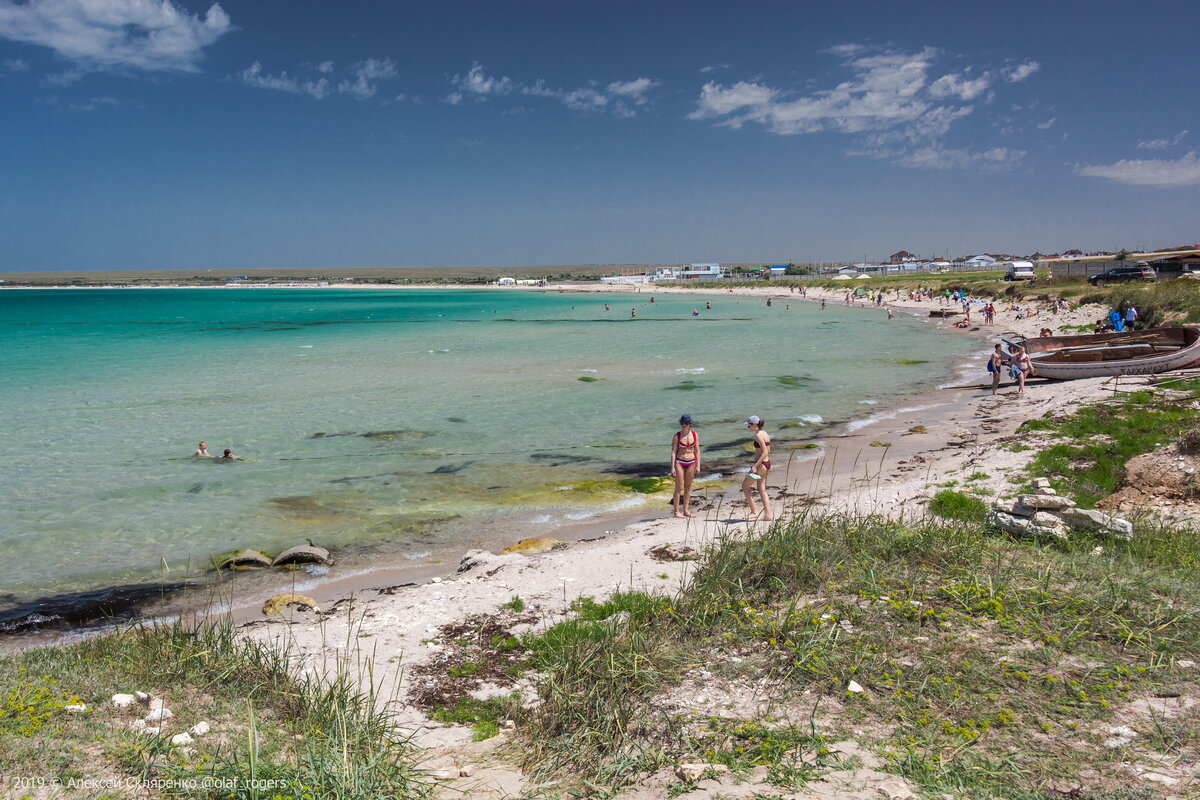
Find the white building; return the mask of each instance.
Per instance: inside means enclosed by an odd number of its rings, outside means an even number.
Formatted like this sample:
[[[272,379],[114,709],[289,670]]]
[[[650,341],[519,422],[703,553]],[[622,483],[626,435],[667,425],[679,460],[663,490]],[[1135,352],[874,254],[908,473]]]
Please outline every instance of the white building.
[[[985,254],[979,254],[966,259],[964,263],[970,265],[983,265],[990,266],[996,264],[996,259]]]
[[[512,277],[502,277],[497,280],[497,285],[504,286],[511,286],[516,285],[516,280]]]

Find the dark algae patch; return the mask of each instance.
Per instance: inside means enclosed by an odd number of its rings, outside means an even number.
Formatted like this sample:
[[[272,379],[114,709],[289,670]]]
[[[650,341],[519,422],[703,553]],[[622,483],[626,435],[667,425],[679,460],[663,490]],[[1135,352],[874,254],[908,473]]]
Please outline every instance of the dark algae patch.
[[[576,378],[578,381],[587,383],[600,381],[604,379],[600,378],[591,376],[580,376]]]
[[[776,382],[787,388],[802,388],[810,386],[818,382],[816,379],[805,376],[783,375],[775,378]]]
[[[360,434],[365,438],[373,439],[383,441],[408,441],[419,440],[431,437],[433,435],[423,431],[408,429],[373,431]]]
[[[667,482],[667,479],[656,477],[635,477],[633,478],[628,478],[617,481],[620,485],[635,492],[647,494],[652,494],[663,490]]]
[[[927,359],[906,358],[890,359],[888,362],[899,366],[913,366],[930,363]]]
[[[664,388],[668,390],[675,390],[686,391],[704,388],[706,388],[709,384],[691,380],[686,380],[676,384]]]

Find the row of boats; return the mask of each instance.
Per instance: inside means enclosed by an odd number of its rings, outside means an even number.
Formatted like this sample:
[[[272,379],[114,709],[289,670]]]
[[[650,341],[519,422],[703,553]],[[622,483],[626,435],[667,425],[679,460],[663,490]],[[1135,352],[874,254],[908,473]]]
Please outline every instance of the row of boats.
[[[1059,380],[1126,375],[1148,375],[1200,366],[1200,328],[1176,327],[1100,334],[1027,338],[1014,334],[1006,334],[1001,339],[1011,347],[1024,346],[1031,360],[1035,376]]]

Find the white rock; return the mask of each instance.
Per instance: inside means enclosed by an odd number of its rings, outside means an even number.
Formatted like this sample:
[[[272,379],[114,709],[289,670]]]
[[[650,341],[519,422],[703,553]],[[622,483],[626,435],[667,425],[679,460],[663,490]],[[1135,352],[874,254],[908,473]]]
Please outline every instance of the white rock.
[[[440,577],[433,577],[432,579],[431,577],[431,582],[436,584],[442,582],[442,578]]]
[[[192,736],[189,733],[186,732],[178,734],[171,737],[170,742],[172,746],[183,746],[191,744],[193,740]]]
[[[429,775],[432,779],[440,781],[448,781],[455,777],[449,770],[442,769],[432,771]]]
[[[165,707],[165,702],[162,698],[154,697],[150,699],[148,704],[151,711],[157,710]]]
[[[161,728],[154,726],[146,726],[138,729],[138,733],[142,735],[153,736],[157,736],[161,734]]]
[[[726,765],[720,764],[712,764],[701,762],[680,764],[675,770],[676,776],[685,781],[692,782],[698,781],[701,777],[707,773],[712,774],[722,774],[726,773],[730,770]]]
[[[145,720],[140,718],[132,721],[130,724],[132,730],[139,731],[147,727]]]
[[[460,767],[459,772],[459,777],[472,777],[476,774],[477,768],[473,763]]]
[[[875,788],[879,795],[890,800],[915,800],[917,796],[904,779],[897,776],[893,776],[880,781]]]
[[[160,707],[152,710],[146,715],[145,720],[148,722],[160,722],[174,716],[172,711],[165,707]]]
[[[1074,501],[1067,498],[1053,495],[1031,494],[1025,494],[1019,496],[1018,500],[1021,505],[1037,509],[1045,509],[1056,510],[1069,508],[1075,505]]]
[[[1047,489],[1051,486],[1049,478],[1044,477],[1039,477],[1032,480],[1031,487],[1035,490]]]
[[[151,696],[147,693],[139,691],[135,691],[135,696],[139,702],[144,705],[148,704],[151,700]]]
[[[1063,511],[1061,515],[1064,522],[1070,527],[1101,532],[1127,541],[1133,539],[1133,525],[1126,520],[1118,518],[1097,510],[1073,508]]]
[[[854,680],[850,680],[847,685],[846,691],[853,693],[862,693],[865,691],[863,687]]]
[[[1141,779],[1167,786],[1172,786],[1179,783],[1178,779],[1164,774],[1152,772],[1147,772],[1141,775]]]
[[[1138,736],[1138,732],[1131,727],[1124,725],[1110,727],[1109,733],[1115,736],[1119,736],[1132,739]]]
[[[1192,660],[1182,659],[1180,660],[1176,660],[1174,663],[1176,667],[1187,669],[1191,669],[1196,667],[1197,662]]]
[[[77,713],[87,712],[90,709],[84,704],[73,704],[71,705],[67,705],[63,707],[63,710],[70,712]]]
[[[119,709],[125,709],[137,701],[136,695],[119,693],[112,695],[111,700],[113,706]]]
[[[210,732],[211,729],[210,724],[205,721],[200,721],[187,731],[193,736],[203,736]]]
[[[1056,527],[1061,525],[1062,521],[1059,517],[1052,513],[1044,511],[1036,511],[1031,518],[1034,524],[1046,527]]]
[[[1038,538],[1051,538],[1063,540],[1067,539],[1067,530],[1061,525],[1053,527],[1037,525],[1030,519],[1025,519],[1008,514],[1001,511],[993,511],[988,515],[987,523],[1013,534]]]
[[[1111,749],[1117,749],[1128,745],[1132,743],[1132,739],[1125,737],[1113,737],[1104,741],[1104,746]]]

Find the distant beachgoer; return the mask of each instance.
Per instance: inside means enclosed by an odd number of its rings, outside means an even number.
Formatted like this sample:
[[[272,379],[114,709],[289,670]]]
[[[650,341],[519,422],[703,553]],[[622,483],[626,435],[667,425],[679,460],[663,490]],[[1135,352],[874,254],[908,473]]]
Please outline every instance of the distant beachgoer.
[[[606,302],[604,305],[604,309],[606,312],[610,310],[609,306]]]
[[[744,423],[754,434],[755,460],[747,476],[742,483],[742,491],[747,501],[750,517],[755,517],[763,521],[771,521],[772,515],[766,485],[766,481],[771,465],[770,457],[771,437],[763,430],[764,422],[758,415],[751,415]],[[762,504],[762,516],[760,517],[752,492],[756,487]]]
[[[1001,344],[996,344],[993,352],[990,357],[988,365],[988,370],[992,375],[992,395],[997,395],[1002,369],[1006,361]]]
[[[895,318],[895,315],[891,307],[887,307],[887,317],[889,320]]]
[[[706,310],[711,310],[711,302],[706,302]]]
[[[245,460],[240,457],[235,455],[234,455],[231,449],[225,449],[221,458],[221,460]]]
[[[771,298],[767,298],[766,303],[767,307],[771,307],[772,303],[772,299]]]
[[[1039,337],[1053,337],[1053,330],[1049,328],[1043,327],[1039,333]]]
[[[636,308],[634,307],[635,308],[631,308],[631,318],[636,318]]]
[[[693,427],[695,423],[690,415],[683,414],[679,420],[680,430],[673,436],[671,452],[671,470],[675,485],[673,500],[674,518],[684,518],[694,516],[689,512],[690,495],[694,479],[700,467],[700,448],[697,434]]]
[[[652,295],[650,298],[650,303],[654,303],[655,301],[655,299]]]
[[[825,310],[826,306],[826,302],[825,298],[822,298],[820,308],[821,310]]]
[[[206,446],[206,442],[202,441],[198,443],[198,449],[195,451],[194,456],[199,457],[211,458],[212,456],[207,450]]]
[[[1124,320],[1125,318],[1125,327],[1126,327],[1132,330],[1134,328],[1135,324],[1139,318],[1139,313],[1135,306],[1131,305],[1126,310]]]
[[[695,308],[694,308],[692,312],[692,317],[697,317],[699,314],[699,310]]]
[[[1013,366],[1018,383],[1018,387],[1017,397],[1023,396],[1025,387],[1026,379],[1034,374],[1034,370],[1030,356],[1027,353],[1025,347],[1020,347],[1016,356],[1013,360]]]

